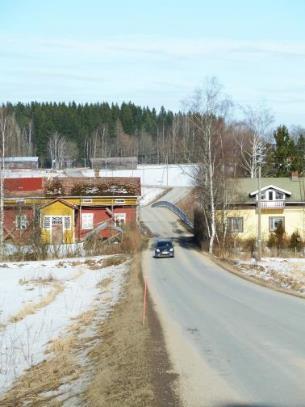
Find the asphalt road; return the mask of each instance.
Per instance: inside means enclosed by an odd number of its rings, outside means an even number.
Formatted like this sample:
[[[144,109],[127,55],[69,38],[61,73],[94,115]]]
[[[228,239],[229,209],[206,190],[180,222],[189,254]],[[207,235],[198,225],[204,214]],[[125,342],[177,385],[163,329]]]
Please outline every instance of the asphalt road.
[[[220,268],[196,250],[185,230],[178,224],[175,216],[166,209],[146,207],[141,209],[141,218],[156,236],[173,237],[175,246],[175,259],[153,259],[153,238],[150,247],[143,255],[143,269],[148,282],[148,287],[159,314],[165,332],[168,349],[175,368],[181,376],[180,386],[185,405],[192,406],[305,406],[305,300],[273,291],[246,281]]]

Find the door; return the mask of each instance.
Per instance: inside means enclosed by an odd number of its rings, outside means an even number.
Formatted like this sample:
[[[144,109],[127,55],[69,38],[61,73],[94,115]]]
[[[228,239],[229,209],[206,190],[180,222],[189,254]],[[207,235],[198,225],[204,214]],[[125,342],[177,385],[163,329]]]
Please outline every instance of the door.
[[[52,217],[52,243],[55,244],[62,244],[63,242],[63,218],[60,216],[56,217]]]

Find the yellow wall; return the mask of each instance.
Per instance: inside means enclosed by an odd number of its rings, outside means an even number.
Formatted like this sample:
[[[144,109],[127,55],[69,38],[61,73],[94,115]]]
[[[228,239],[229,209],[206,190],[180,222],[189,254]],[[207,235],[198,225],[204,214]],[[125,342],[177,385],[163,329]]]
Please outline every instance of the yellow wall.
[[[301,237],[305,240],[305,232],[304,228],[305,224],[305,208],[299,207],[287,207],[282,210],[262,210],[261,215],[262,237],[263,240],[268,240],[270,234],[269,227],[269,217],[279,217],[283,216],[285,219],[285,232],[289,237],[293,232],[298,231]],[[236,209],[227,211],[226,216],[229,217],[243,217],[243,233],[238,233],[237,236],[242,239],[254,237],[257,235],[258,216],[256,208]]]
[[[123,205],[130,206],[134,206],[138,204],[138,200],[137,197],[96,197],[92,196],[94,197],[89,197],[84,199],[92,199],[92,203],[85,203],[83,198],[76,198],[62,197],[67,203],[73,204],[80,205],[80,203],[84,206],[88,205],[89,206],[95,205],[112,206],[110,205],[117,206],[125,206]],[[23,205],[43,205],[55,199],[55,197],[50,198],[24,198]],[[20,200],[20,198],[17,199],[13,198],[6,198],[5,201],[5,205],[16,205],[16,201]],[[116,200],[122,200],[126,201],[122,204],[117,203]]]
[[[45,207],[40,210],[41,226],[41,231],[42,241],[46,243],[52,243],[52,229],[43,229],[43,220],[44,216],[71,216],[71,230],[63,230],[63,243],[74,243],[74,209],[68,206],[63,204],[62,202],[57,201]]]

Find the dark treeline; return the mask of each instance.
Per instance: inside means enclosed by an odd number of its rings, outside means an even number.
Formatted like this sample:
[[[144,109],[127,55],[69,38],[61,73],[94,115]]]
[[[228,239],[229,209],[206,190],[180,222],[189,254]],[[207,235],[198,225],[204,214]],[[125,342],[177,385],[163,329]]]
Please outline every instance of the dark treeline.
[[[84,165],[92,157],[129,156],[137,156],[139,161],[149,163],[176,162],[188,162],[194,160],[194,141],[192,150],[191,136],[184,115],[180,113],[176,114],[162,107],[158,113],[154,108],[140,107],[132,103],[113,104],[103,103],[85,104],[67,103],[43,103],[34,102],[27,104],[20,103],[5,105],[15,118],[19,133],[17,145],[21,147],[16,150],[16,143],[7,147],[14,155],[31,153],[38,156],[42,165],[50,164],[51,158],[58,159],[55,144],[59,147],[63,161],[72,160]]]
[[[139,163],[179,163],[198,162],[202,159],[201,155],[202,141],[200,137],[200,129],[196,123],[198,119],[198,112],[174,113],[162,107],[158,112],[153,108],[141,107],[131,103],[114,104],[102,103],[89,104],[63,103],[43,103],[33,102],[28,104],[8,104],[1,109],[7,112],[9,119],[6,131],[6,148],[5,155],[20,156],[35,155],[39,157],[41,166],[51,166],[52,161],[58,169],[67,165],[89,165],[89,158],[136,156]],[[290,132],[286,126],[280,126],[272,132],[269,129],[269,138],[263,133],[261,123],[268,122],[265,111],[257,115],[250,114],[241,122],[225,121],[218,115],[218,127],[221,131],[221,148],[224,152],[222,160],[228,169],[228,173],[233,176],[246,176],[255,177],[257,173],[257,162],[258,150],[263,156],[263,176],[288,176],[292,170],[305,174],[305,133],[301,128]],[[220,148],[219,139],[214,146],[216,150]]]

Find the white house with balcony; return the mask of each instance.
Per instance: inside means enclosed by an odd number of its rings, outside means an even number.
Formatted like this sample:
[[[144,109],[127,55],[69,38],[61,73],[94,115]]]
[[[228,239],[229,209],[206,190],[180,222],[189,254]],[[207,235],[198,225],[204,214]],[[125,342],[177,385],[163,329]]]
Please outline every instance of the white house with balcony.
[[[276,230],[277,226],[281,223],[284,227],[286,234],[290,236],[293,232],[298,231],[305,240],[305,177],[294,177],[290,178],[262,178],[260,190],[258,188],[258,180],[249,178],[232,179],[232,189],[230,199],[230,203],[226,212],[227,226],[229,232],[233,233],[241,239],[253,238],[257,236],[258,220],[258,212],[260,207],[261,216],[262,236],[264,240],[267,240],[270,234]]]

